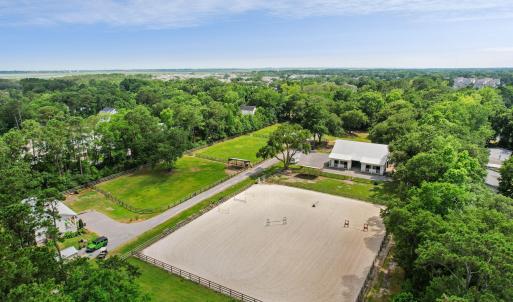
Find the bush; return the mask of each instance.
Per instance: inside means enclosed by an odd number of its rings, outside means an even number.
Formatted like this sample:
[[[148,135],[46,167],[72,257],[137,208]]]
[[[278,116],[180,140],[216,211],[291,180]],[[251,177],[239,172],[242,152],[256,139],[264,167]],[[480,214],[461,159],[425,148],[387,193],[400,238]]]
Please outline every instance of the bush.
[[[68,239],[77,237],[81,235],[81,232],[77,232],[79,231],[75,232],[65,232],[63,236],[64,239]]]

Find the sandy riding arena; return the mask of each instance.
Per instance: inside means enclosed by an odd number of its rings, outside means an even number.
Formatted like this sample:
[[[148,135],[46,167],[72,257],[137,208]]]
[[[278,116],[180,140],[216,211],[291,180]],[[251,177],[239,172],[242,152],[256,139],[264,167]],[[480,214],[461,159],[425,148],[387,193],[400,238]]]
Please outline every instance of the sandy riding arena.
[[[355,200],[294,188],[276,185],[254,185],[234,198],[222,204],[144,250],[144,254],[243,293],[265,301],[354,301],[385,235],[385,229],[379,216],[380,206]],[[368,231],[363,231],[364,224],[368,224]],[[344,227],[347,219],[350,226]]]

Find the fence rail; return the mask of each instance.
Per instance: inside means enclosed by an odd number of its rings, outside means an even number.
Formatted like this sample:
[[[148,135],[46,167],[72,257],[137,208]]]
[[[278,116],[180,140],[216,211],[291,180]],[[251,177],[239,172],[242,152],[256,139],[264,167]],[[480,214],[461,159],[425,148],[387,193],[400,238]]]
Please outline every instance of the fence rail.
[[[390,235],[386,234],[382,242],[381,243],[380,248],[376,256],[373,261],[373,263],[370,269],[356,299],[356,302],[364,302],[367,295],[372,286],[372,282],[375,278],[378,272],[380,267],[384,261],[390,250]]]
[[[70,194],[78,190],[89,187],[92,187],[100,183],[119,177],[124,175],[133,173],[136,171],[145,167],[148,165],[144,165],[139,167],[133,168],[116,173],[100,178],[96,180],[92,181],[86,183],[69,189],[62,192],[60,192],[64,195]]]
[[[140,208],[134,207],[119,199],[110,193],[100,189],[96,185],[101,183],[124,175],[133,173],[136,171],[149,166],[148,164],[133,168],[103,177],[69,189],[61,192],[64,196],[85,188],[92,188],[96,191],[104,195],[109,199],[119,205],[132,212],[139,214],[144,214],[159,213],[184,202],[189,199],[212,188],[244,171],[245,169],[240,171],[238,173],[227,176],[214,183],[200,189],[164,207],[156,208]],[[192,155],[196,151],[213,145],[225,141],[249,134],[260,137],[265,135],[255,134],[250,134],[255,131],[247,131],[242,133],[200,146],[185,151],[184,154]],[[200,154],[196,154],[197,157],[225,163],[224,160],[206,155]],[[264,160],[262,159],[252,164],[255,166],[261,163]],[[262,128],[258,130],[264,129]]]
[[[160,208],[140,208],[134,207],[121,200],[114,196],[109,192],[99,188],[95,185],[91,187],[93,190],[98,192],[105,196],[108,199],[112,201],[126,209],[134,213],[141,214],[149,214],[153,213],[160,212]]]
[[[206,148],[218,143],[220,143],[246,135],[249,135],[257,137],[265,138],[269,138],[269,135],[262,134],[258,134],[254,133],[256,132],[272,125],[268,125],[266,126],[261,128],[257,130],[253,130],[247,131],[228,137],[212,142],[193,148],[188,150],[183,153],[187,154],[191,154],[198,150]]]
[[[254,183],[249,183],[228,195],[214,202],[200,211],[179,222],[175,225],[164,230],[160,233],[150,238],[137,246],[130,251],[120,256],[121,259],[126,259],[131,256],[134,255],[149,246],[177,230],[215,207],[219,204],[224,202],[243,191],[250,187]]]
[[[262,301],[253,297],[222,285],[189,272],[176,267],[167,263],[161,261],[152,257],[145,255],[141,253],[137,253],[135,256],[140,259],[154,265],[162,268],[170,273],[174,274],[208,288],[241,301],[250,302],[262,302]]]

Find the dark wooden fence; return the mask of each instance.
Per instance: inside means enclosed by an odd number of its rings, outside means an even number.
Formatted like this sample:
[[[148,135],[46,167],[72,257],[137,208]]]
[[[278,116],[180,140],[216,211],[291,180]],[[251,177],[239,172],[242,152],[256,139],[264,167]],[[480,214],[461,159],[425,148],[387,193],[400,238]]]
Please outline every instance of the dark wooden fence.
[[[146,214],[162,212],[212,188],[244,171],[245,169],[238,172],[238,173],[227,176],[214,183],[200,189],[178,200],[171,203],[165,207],[155,208],[140,208],[134,207],[114,196],[110,193],[101,189],[100,189],[95,185],[124,175],[133,173],[138,170],[148,167],[150,165],[142,165],[142,166],[119,172],[69,189],[61,192],[64,196],[85,188],[91,188],[102,194],[107,198],[119,205],[132,212],[139,214]],[[222,142],[245,135],[252,133],[253,131],[248,131],[204,145],[184,151],[184,154],[192,154],[196,151],[213,145]],[[225,160],[220,159],[206,155],[200,154],[196,154],[197,157],[225,163]],[[259,159],[258,161],[252,164],[255,166],[261,163],[264,159]],[[252,134],[257,137],[268,137],[264,135]]]
[[[203,154],[199,153],[198,153],[194,155],[196,157],[214,161],[224,163],[226,164],[228,159],[226,158],[219,158]],[[265,159],[259,158],[255,161],[254,161],[250,163],[254,166],[257,165],[263,161]]]
[[[128,174],[135,173],[133,172],[148,166],[144,165],[139,167],[138,167],[127,170],[122,171],[93,181],[88,182],[82,185],[77,186],[61,192],[64,196],[65,195],[73,193],[78,190],[89,187],[92,187],[100,183],[119,177]]]
[[[194,274],[171,265],[149,256],[145,255],[141,253],[137,253],[135,256],[140,259],[163,269],[170,273],[174,274],[215,291],[236,299],[241,301],[250,302],[263,302],[260,300],[240,292],[204,278]]]
[[[198,150],[206,148],[218,143],[219,143],[236,138],[242,136],[250,134],[252,136],[264,138],[269,138],[269,135],[257,134],[253,133],[255,132],[265,128],[268,127],[272,126],[271,124],[257,130],[246,131],[229,137],[223,138],[223,139],[208,143],[188,150],[183,153],[187,154],[191,154]]]
[[[363,284],[356,299],[356,302],[364,302],[367,295],[372,286],[372,282],[376,277],[379,272],[380,265],[382,265],[390,250],[390,235],[386,234],[380,246],[378,253],[375,258]]]
[[[120,256],[121,259],[126,259],[129,257],[138,253],[144,249],[149,246],[170,234],[202,215],[215,207],[219,204],[224,202],[243,191],[250,187],[254,183],[249,183],[242,187],[237,190],[213,203],[207,207],[196,213],[181,221],[175,225],[164,230],[160,233],[150,238],[137,246],[130,251]]]
[[[100,193],[110,200],[128,210],[134,213],[141,214],[149,214],[159,212],[161,211],[160,208],[140,208],[134,207],[121,200],[114,196],[109,192],[99,188],[95,185],[90,188]]]
[[[106,191],[99,188],[95,185],[89,186],[94,190],[104,195],[105,197],[119,205],[132,212],[140,214],[144,214],[159,213],[171,208],[188,200],[218,185],[248,169],[244,169],[234,174],[228,175],[217,181],[201,188],[201,189],[189,194],[178,200],[176,200],[164,207],[150,208],[138,208],[134,207],[114,196],[109,192]],[[99,183],[101,181],[95,181],[95,184]],[[116,176],[109,179],[112,179],[121,175]]]

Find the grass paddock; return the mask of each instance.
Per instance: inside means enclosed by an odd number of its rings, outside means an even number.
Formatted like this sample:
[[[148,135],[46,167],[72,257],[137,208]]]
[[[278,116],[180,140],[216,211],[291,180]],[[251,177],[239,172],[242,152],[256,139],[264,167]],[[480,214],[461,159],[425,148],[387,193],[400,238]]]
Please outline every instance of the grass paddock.
[[[76,212],[79,213],[89,210],[94,210],[104,214],[117,221],[128,223],[146,219],[155,215],[156,214],[140,214],[134,213],[128,210],[108,199],[103,195],[91,189],[86,189],[81,191],[78,195],[68,195],[65,204],[67,205]]]
[[[201,302],[205,301],[214,302],[218,302],[237,301],[235,300],[189,281],[174,275],[170,274],[164,270],[135,258],[129,258],[128,262],[138,268],[141,274],[136,280],[144,292],[148,293],[153,301],[192,302]]]
[[[166,169],[148,169],[137,172],[133,174],[122,176],[100,184],[98,187],[109,192],[114,196],[134,207],[139,208],[164,208],[188,196],[192,193],[212,184],[227,176],[224,164],[213,161],[187,156],[178,159],[175,166],[170,172]]]
[[[259,149],[266,145],[268,136],[279,126],[277,125],[273,125],[249,134],[241,136],[222,142],[213,145],[196,151],[195,154],[199,156],[205,156],[225,163],[230,158],[238,158],[250,160],[253,163],[259,162],[262,159],[255,156]]]

